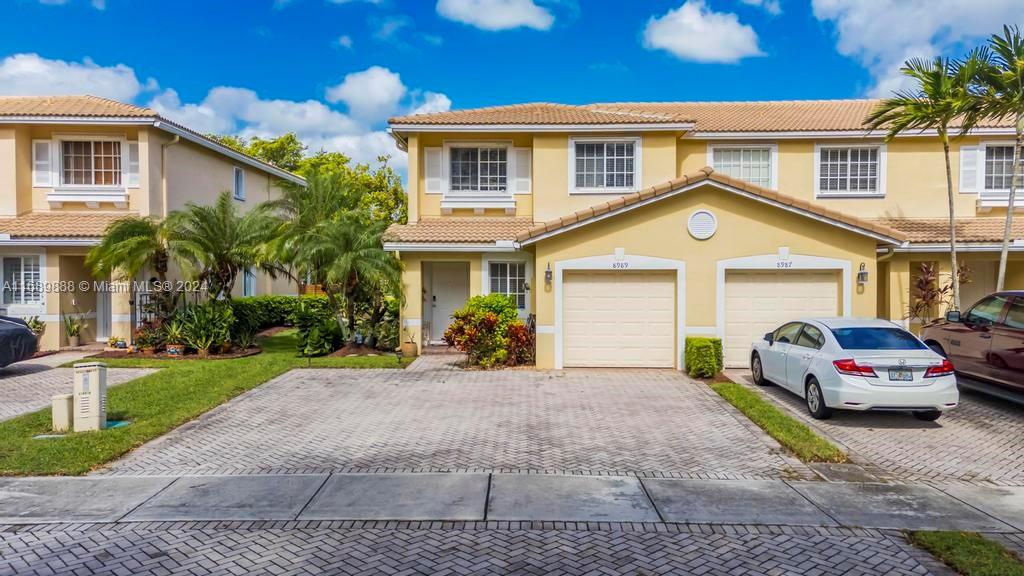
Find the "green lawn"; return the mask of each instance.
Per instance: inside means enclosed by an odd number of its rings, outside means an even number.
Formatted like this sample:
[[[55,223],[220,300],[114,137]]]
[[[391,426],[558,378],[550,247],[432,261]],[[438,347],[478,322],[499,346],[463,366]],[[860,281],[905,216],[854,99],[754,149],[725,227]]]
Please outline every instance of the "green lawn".
[[[36,440],[33,436],[50,432],[51,411],[47,409],[0,423],[0,475],[74,475],[83,474],[195,418],[214,407],[291,369],[309,366],[316,368],[394,368],[407,366],[409,359],[400,361],[392,354],[372,357],[315,358],[310,361],[295,356],[295,333],[288,331],[260,340],[265,352],[251,357],[228,360],[204,360],[104,359],[110,367],[136,367],[161,368],[159,372],[110,389],[108,393],[108,419],[132,421],[130,426],[91,433],[71,434],[59,439]]]
[[[909,540],[915,545],[928,551],[960,574],[967,576],[1024,576],[1024,562],[996,542],[986,539],[975,533],[965,532],[917,531],[908,533]]]
[[[847,460],[846,454],[829,442],[812,431],[809,427],[784,413],[756,392],[740,384],[729,382],[720,382],[709,385],[715,391],[804,462],[826,462],[841,463]]]

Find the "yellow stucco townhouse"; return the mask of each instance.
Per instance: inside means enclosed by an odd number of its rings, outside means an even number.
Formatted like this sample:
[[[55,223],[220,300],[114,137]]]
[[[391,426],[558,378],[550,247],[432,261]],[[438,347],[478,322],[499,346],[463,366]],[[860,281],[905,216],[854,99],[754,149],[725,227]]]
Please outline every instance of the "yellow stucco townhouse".
[[[4,289],[0,309],[7,315],[23,317],[38,316],[47,323],[39,348],[54,349],[68,343],[61,323],[66,314],[82,314],[86,319],[81,341],[104,341],[110,336],[127,337],[139,312],[134,292],[107,290],[85,269],[84,256],[110,223],[129,214],[161,218],[190,202],[209,203],[227,189],[245,210],[276,195],[279,181],[304,182],[298,176],[237,152],[161,116],[150,109],[90,96],[62,96],[54,97],[0,97],[0,267]],[[293,285],[248,271],[236,284],[238,294],[297,293]]]
[[[932,262],[949,272],[946,187],[942,148],[934,132],[902,136],[887,144],[862,124],[874,100],[832,101],[625,103],[574,106],[539,103],[407,116],[390,119],[392,135],[409,160],[409,223],[390,227],[385,246],[401,255],[407,301],[401,316],[404,336],[424,344],[439,343],[453,312],[472,295],[500,292],[516,296],[523,316],[536,315],[538,367],[607,366],[681,367],[684,338],[690,334],[722,337],[727,366],[745,366],[751,342],[787,319],[806,316],[875,316],[906,323],[912,283],[922,262]],[[952,144],[958,238],[973,281],[963,288],[964,307],[993,289],[1010,179],[1012,129],[990,122]],[[1006,288],[1024,288],[1024,216],[1016,223]]]

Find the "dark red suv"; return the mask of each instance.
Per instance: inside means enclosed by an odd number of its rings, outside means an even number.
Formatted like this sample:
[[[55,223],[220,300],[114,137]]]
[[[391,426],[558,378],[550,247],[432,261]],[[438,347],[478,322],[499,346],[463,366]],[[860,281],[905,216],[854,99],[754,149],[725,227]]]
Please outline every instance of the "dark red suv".
[[[954,365],[957,373],[1024,390],[1024,291],[1006,291],[987,296],[963,313],[955,311],[947,313],[946,318],[927,325],[922,331],[921,339],[935,351],[948,357]]]

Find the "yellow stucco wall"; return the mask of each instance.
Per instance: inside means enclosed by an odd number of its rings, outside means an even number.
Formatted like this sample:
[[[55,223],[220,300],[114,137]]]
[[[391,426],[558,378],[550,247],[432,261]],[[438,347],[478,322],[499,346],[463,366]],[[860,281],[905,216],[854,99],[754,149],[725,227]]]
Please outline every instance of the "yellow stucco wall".
[[[555,325],[554,290],[544,284],[543,271],[550,262],[553,268],[557,262],[582,257],[610,255],[622,247],[627,255],[650,256],[686,261],[685,317],[687,326],[716,327],[717,263],[720,259],[777,254],[779,247],[789,247],[791,255],[807,255],[839,259],[850,263],[851,271],[850,285],[841,287],[851,293],[852,313],[856,316],[876,316],[875,240],[837,227],[788,212],[707,186],[677,197],[660,201],[537,243],[534,285],[545,288],[537,291],[536,313],[538,327]],[[686,230],[687,217],[698,209],[709,209],[717,218],[718,230],[712,238],[702,241],[693,239]],[[538,367],[553,367],[554,337],[549,334],[538,334]],[[854,275],[862,262],[872,279],[865,288],[857,288]]]
[[[428,262],[463,262],[468,264],[469,274],[469,297],[482,294],[481,253],[404,252],[400,254],[404,269],[402,275],[402,287],[406,302],[400,312],[402,332],[401,337],[402,341],[413,341],[419,344],[423,340],[422,329],[423,322],[428,320],[424,315],[424,304],[423,263]]]

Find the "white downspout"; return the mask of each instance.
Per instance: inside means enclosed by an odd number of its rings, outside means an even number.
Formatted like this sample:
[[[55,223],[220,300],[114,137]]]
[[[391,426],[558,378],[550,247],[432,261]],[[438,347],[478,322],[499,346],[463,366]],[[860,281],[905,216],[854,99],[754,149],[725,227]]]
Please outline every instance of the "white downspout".
[[[161,217],[166,218],[168,214],[168,201],[167,178],[167,149],[179,143],[180,141],[180,135],[176,135],[168,142],[161,145],[161,194],[162,208]]]

